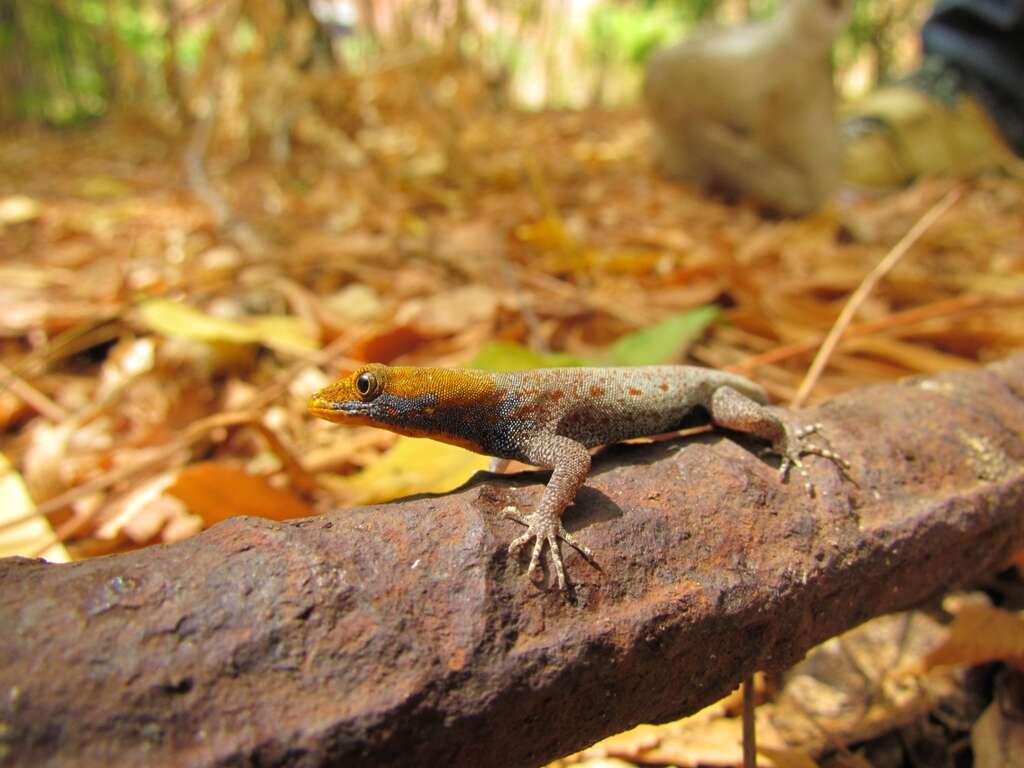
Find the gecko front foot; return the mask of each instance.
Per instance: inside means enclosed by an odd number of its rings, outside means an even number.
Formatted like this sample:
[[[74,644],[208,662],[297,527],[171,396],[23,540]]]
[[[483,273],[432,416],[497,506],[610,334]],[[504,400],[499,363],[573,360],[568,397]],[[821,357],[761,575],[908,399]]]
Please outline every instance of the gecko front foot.
[[[779,468],[780,478],[784,483],[791,467],[795,467],[800,473],[804,481],[805,488],[810,496],[815,496],[815,490],[805,466],[801,460],[801,456],[808,455],[817,455],[827,459],[838,465],[845,475],[850,466],[848,461],[829,447],[804,442],[809,435],[816,434],[827,443],[827,439],[822,433],[822,426],[819,422],[801,428],[794,431],[787,428],[784,438],[777,445],[767,450],[781,456],[782,460]]]
[[[579,551],[589,562],[594,559],[591,551],[565,530],[559,518],[555,515],[545,514],[539,510],[525,516],[521,515],[515,507],[509,506],[503,510],[504,516],[527,527],[527,531],[511,542],[508,551],[511,557],[516,557],[532,538],[534,544],[527,572],[529,579],[536,581],[544,546],[546,542],[551,552],[551,559],[556,575],[559,588],[564,592],[568,589],[559,541],[564,540]]]

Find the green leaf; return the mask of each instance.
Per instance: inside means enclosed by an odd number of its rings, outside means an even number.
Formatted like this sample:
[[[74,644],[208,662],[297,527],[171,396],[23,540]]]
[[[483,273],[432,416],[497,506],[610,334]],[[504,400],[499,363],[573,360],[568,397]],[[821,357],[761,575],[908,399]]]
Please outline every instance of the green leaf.
[[[626,335],[591,359],[563,353],[545,353],[532,350],[518,343],[494,342],[483,345],[467,367],[493,371],[511,371],[537,368],[600,365],[638,366],[671,363],[677,361],[695,341],[702,337],[710,325],[720,315],[721,309],[715,305],[707,305],[684,313],[672,316],[657,324]]]
[[[544,353],[535,351],[517,343],[501,342],[492,342],[483,346],[467,367],[493,371],[510,371],[550,367],[583,366],[594,363],[585,359],[564,353]]]
[[[659,323],[623,336],[607,349],[607,363],[611,365],[633,366],[671,363],[679,359],[694,342],[703,336],[709,326],[719,315],[721,311],[717,305],[707,305],[685,313],[674,315]]]

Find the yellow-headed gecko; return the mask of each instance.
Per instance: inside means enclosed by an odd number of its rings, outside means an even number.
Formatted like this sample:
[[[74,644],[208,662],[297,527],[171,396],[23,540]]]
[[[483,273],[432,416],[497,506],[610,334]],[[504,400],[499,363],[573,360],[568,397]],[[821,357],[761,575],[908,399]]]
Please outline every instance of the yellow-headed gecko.
[[[313,395],[308,406],[313,415],[335,422],[379,427],[405,435],[431,438],[495,457],[517,460],[554,470],[538,507],[527,516],[505,513],[528,529],[510,544],[509,551],[513,557],[531,540],[535,540],[527,574],[533,579],[547,542],[560,589],[567,588],[559,540],[564,540],[592,561],[592,552],[564,529],[560,518],[586,479],[592,461],[587,448],[678,430],[688,412],[699,406],[707,411],[716,425],[757,436],[771,444],[771,450],[781,456],[780,476],[783,480],[790,465],[802,472],[808,492],[814,493],[799,456],[816,453],[847,468],[847,462],[828,448],[803,442],[819,425],[793,430],[763,405],[768,399],[762,387],[738,375],[692,366],[658,366],[623,368],[556,368],[497,373],[465,369],[400,367],[369,364]]]

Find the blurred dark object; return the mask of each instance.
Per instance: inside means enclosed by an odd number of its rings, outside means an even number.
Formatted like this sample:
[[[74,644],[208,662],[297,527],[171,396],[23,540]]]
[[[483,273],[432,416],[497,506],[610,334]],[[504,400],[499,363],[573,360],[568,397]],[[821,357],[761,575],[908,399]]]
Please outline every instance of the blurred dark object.
[[[1014,165],[1013,155],[1000,136],[997,127],[981,103],[965,90],[963,75],[940,58],[929,57],[917,71],[903,81],[881,88],[850,107],[844,126],[846,138],[845,176],[848,181],[866,187],[891,187],[908,183],[918,177],[930,175],[974,176],[990,169]]]
[[[865,186],[896,186],[923,175],[944,174],[967,177],[995,168],[1013,169],[1022,167],[1012,153],[1024,154],[1024,0],[955,0],[938,4],[921,31],[926,57],[917,71],[891,85],[881,88],[853,107],[844,127],[847,135],[846,179]]]
[[[1024,0],[945,0],[936,5],[932,15],[922,28],[922,37],[925,53],[942,58],[962,74],[964,88],[978,99],[995,121],[1004,137],[1017,154],[1024,155]]]

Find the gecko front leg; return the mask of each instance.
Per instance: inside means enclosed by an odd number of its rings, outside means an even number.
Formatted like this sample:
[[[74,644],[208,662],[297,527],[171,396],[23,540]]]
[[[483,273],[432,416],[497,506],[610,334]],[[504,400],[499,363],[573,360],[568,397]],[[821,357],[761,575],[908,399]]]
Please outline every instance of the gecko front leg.
[[[819,455],[837,464],[843,470],[849,469],[849,464],[843,457],[826,447],[804,441],[811,434],[820,434],[820,425],[816,423],[794,431],[767,408],[728,386],[722,386],[715,390],[708,405],[713,422],[726,428],[751,434],[771,443],[770,451],[783,457],[779,468],[780,478],[784,481],[790,466],[796,467],[803,478],[805,487],[809,495],[814,495],[814,489],[800,456],[810,454]]]
[[[523,450],[523,456],[529,463],[554,469],[539,504],[531,514],[523,516],[517,514],[513,506],[504,510],[506,516],[526,526],[528,530],[509,544],[509,554],[514,557],[532,539],[534,543],[527,573],[532,580],[539,568],[545,542],[548,545],[559,588],[565,592],[567,584],[559,540],[563,540],[575,548],[589,560],[593,560],[592,552],[565,530],[560,518],[586,479],[591,463],[590,454],[583,445],[567,437],[554,434],[543,434],[532,437]]]

